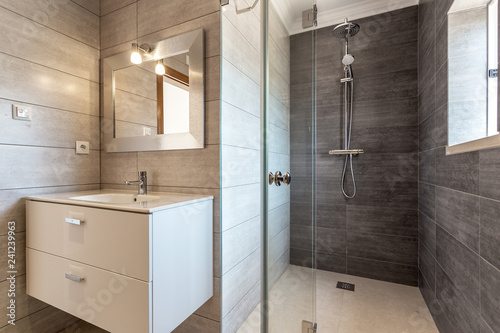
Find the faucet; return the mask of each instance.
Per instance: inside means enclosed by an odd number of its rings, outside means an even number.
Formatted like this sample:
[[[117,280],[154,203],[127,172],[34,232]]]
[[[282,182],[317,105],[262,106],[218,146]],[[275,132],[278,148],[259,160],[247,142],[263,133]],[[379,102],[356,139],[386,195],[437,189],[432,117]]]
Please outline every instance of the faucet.
[[[147,195],[147,172],[145,171],[139,171],[138,174],[138,178],[140,179],[133,181],[125,181],[125,184],[128,185],[138,185],[138,194],[141,195]]]

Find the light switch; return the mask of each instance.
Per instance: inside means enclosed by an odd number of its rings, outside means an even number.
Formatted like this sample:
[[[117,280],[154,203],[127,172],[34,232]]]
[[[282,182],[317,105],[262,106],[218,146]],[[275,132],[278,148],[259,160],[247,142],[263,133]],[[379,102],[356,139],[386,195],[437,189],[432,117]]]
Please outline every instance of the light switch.
[[[84,154],[88,155],[90,147],[89,146],[89,142],[83,141],[76,141],[76,154]]]
[[[32,115],[30,106],[19,105],[13,104],[12,106],[13,110],[13,113],[12,118],[18,120],[31,121]]]

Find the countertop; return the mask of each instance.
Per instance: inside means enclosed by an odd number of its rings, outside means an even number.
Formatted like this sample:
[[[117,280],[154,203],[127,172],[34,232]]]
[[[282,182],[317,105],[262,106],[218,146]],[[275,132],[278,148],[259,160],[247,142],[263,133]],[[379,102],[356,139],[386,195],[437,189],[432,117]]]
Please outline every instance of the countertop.
[[[160,199],[145,202],[123,203],[107,203],[95,201],[86,201],[75,199],[73,197],[103,194],[138,194],[133,191],[111,190],[92,190],[90,191],[82,191],[30,196],[25,199],[29,200],[72,205],[117,210],[149,214],[158,211],[174,208],[191,204],[202,201],[213,200],[213,196],[178,193],[156,192],[148,192],[148,195],[159,196]]]

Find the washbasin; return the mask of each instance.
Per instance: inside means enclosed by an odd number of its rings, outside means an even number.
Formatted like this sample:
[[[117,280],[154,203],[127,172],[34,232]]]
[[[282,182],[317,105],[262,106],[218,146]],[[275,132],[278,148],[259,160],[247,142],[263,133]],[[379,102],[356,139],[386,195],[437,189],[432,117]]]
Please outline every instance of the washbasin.
[[[104,203],[119,204],[130,204],[138,202],[147,202],[157,200],[162,197],[151,195],[142,195],[127,193],[103,193],[101,194],[88,195],[80,196],[70,197],[70,199],[76,200],[96,202]]]

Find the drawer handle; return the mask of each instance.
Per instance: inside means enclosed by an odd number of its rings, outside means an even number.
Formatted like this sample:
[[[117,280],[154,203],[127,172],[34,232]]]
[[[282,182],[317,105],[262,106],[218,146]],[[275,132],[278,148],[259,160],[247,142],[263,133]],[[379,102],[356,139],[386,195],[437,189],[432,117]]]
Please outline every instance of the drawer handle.
[[[66,278],[73,281],[80,283],[84,281],[84,277],[79,277],[71,274],[65,273],[65,278]]]
[[[83,224],[84,221],[82,220],[69,218],[65,218],[65,222],[68,223],[76,225],[80,225]]]

